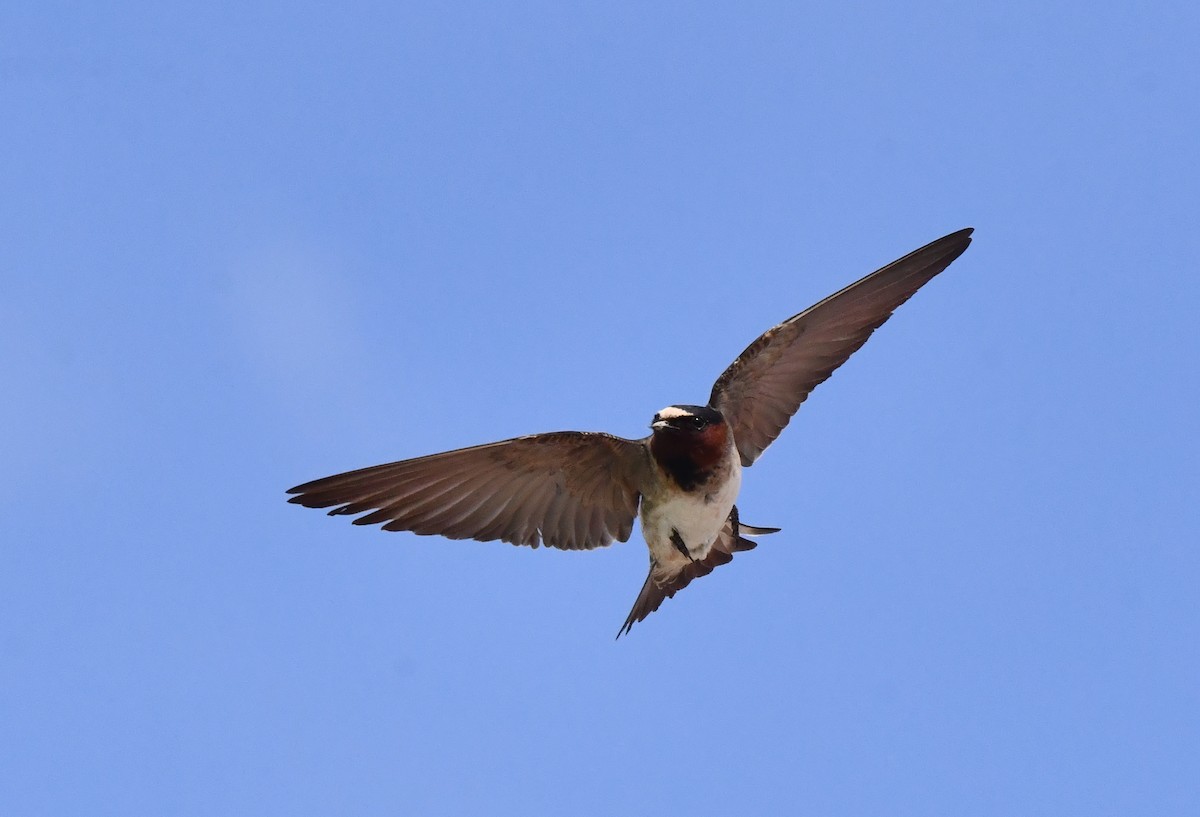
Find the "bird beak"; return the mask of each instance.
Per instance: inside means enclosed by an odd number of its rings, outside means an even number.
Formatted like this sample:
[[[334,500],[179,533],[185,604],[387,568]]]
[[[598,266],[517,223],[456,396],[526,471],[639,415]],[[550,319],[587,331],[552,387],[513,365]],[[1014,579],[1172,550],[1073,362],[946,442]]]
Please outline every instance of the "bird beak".
[[[669,423],[665,420],[660,419],[650,424],[650,428],[654,430],[662,429],[668,427]]]

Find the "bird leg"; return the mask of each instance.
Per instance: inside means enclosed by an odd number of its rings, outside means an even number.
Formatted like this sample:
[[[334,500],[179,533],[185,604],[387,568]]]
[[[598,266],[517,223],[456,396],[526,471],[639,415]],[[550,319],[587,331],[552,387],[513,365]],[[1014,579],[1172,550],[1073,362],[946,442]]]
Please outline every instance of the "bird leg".
[[[692,556],[677,529],[672,528],[670,540],[677,550],[685,556],[689,561],[693,562],[697,561]]]

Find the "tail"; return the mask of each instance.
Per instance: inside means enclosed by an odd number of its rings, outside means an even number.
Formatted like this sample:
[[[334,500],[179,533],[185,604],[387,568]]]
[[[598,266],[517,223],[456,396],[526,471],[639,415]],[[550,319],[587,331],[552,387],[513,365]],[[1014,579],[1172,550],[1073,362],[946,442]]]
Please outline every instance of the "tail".
[[[733,553],[754,549],[758,544],[740,534],[759,536],[777,532],[782,529],[746,525],[739,522],[735,506],[708,553],[703,559],[691,561],[673,576],[655,576],[657,565],[652,561],[648,576],[627,618],[617,634],[617,639],[630,631],[634,623],[642,621],[659,608],[664,600],[673,596],[695,579],[710,574],[716,567],[729,563],[733,558]]]
[[[779,532],[783,529],[776,527],[762,527],[752,526],[745,523],[739,523],[739,531],[741,535],[756,536],[765,535]]]

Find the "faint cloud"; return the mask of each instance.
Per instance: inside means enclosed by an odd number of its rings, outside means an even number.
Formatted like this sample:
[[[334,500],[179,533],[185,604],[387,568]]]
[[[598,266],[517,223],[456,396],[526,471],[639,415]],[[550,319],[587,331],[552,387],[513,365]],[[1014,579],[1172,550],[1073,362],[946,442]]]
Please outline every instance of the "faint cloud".
[[[27,305],[27,312],[15,303],[0,303],[0,382],[5,383],[6,397],[0,401],[0,460],[5,465],[0,471],[0,486],[11,500],[25,490],[41,489],[46,484],[60,483],[79,469],[79,462],[95,463],[92,440],[102,435],[102,424],[93,408],[101,396],[109,394],[99,374],[79,368],[67,341],[47,310]]]
[[[370,354],[358,328],[361,319],[356,315],[357,283],[329,253],[297,242],[274,242],[244,253],[230,265],[226,304],[234,352],[247,364],[258,383],[291,409],[294,419],[301,421],[314,417],[355,414],[368,397],[361,385],[366,382]]]

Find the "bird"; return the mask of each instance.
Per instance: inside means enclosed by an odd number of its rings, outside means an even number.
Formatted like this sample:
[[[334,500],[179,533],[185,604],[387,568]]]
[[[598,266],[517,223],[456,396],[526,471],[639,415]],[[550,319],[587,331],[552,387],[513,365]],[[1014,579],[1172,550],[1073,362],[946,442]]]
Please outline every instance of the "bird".
[[[310,481],[287,490],[290,503],[328,510],[329,515],[357,515],[354,525],[382,525],[382,530],[573,550],[587,550],[629,540],[636,517],[649,551],[650,571],[617,637],[627,633],[683,588],[757,545],[752,537],[778,532],[779,528],[753,526],[741,521],[736,503],[744,468],[750,467],[783,430],[810,393],[850,357],[915,292],[948,267],[970,245],[973,228],[964,228],[934,241],[885,266],[762,333],[727,367],[713,385],[707,404],[670,405],[653,414],[649,436],[634,440],[598,432],[567,431],[535,434],[355,470]]]

